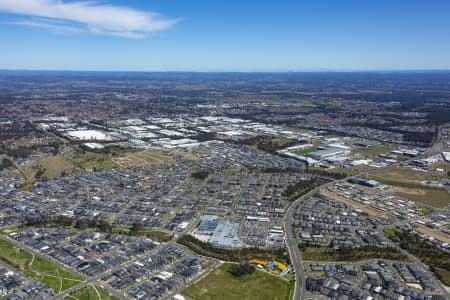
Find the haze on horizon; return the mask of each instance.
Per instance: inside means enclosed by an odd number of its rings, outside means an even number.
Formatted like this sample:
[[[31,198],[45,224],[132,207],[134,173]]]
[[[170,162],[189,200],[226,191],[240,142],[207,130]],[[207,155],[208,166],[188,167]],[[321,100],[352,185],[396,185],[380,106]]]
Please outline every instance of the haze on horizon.
[[[123,0],[109,0],[98,2],[74,0],[0,0],[0,14],[2,45],[0,52],[0,69],[43,70],[132,71],[341,71],[390,70],[450,70],[450,2],[443,0],[428,1],[422,0],[400,1],[315,0],[259,1],[211,1],[157,0],[153,1]]]

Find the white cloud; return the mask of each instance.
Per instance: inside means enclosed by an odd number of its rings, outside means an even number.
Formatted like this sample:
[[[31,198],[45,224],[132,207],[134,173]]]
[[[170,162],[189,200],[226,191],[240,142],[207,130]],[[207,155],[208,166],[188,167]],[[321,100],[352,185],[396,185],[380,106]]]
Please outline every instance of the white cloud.
[[[36,28],[40,28],[47,29],[60,33],[81,33],[87,31],[83,29],[76,27],[64,25],[50,23],[50,22],[43,21],[25,20],[22,20],[18,21],[12,21],[7,23],[10,24],[23,26],[27,26]]]
[[[168,28],[177,22],[177,20],[166,18],[156,13],[115,5],[105,4],[105,2],[91,1],[78,1],[50,0],[0,0],[0,11],[31,17],[45,18],[37,21],[33,20],[26,20],[10,22],[19,25],[31,26],[55,30],[63,30],[71,32],[79,32],[88,31],[98,34],[110,35],[129,38],[142,38],[153,32],[163,30]],[[63,21],[67,24],[55,24],[50,20],[58,20]]]

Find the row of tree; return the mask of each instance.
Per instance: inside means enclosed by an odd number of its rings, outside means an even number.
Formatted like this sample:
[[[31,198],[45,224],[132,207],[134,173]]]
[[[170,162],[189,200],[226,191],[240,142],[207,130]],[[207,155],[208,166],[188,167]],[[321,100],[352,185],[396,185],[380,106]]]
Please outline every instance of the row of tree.
[[[88,218],[83,218],[75,219],[67,216],[59,215],[36,215],[34,216],[26,216],[23,221],[22,226],[47,227],[67,228],[71,227],[82,230],[89,229],[93,229],[100,232],[109,233],[118,232],[125,234],[136,236],[151,236],[159,239],[166,240],[170,239],[171,235],[162,234],[157,232],[153,235],[152,232],[141,223],[137,222],[128,227],[116,227],[106,220],[102,219]]]
[[[246,262],[242,262],[238,264],[233,264],[229,266],[228,272],[234,276],[239,277],[244,275],[248,275],[254,273],[255,269],[250,263]]]
[[[288,139],[277,138],[270,136],[255,136],[257,137],[252,137],[241,141],[239,142],[245,145],[254,145],[260,150],[270,153],[275,154],[277,150],[283,149],[297,144],[299,143],[295,141]]]
[[[202,181],[206,179],[209,175],[210,173],[208,171],[204,170],[198,170],[200,171],[196,171],[191,174],[191,177],[195,179],[202,180]]]
[[[264,249],[256,247],[247,247],[239,249],[228,249],[215,247],[209,243],[201,241],[190,235],[184,235],[178,239],[179,243],[189,248],[195,252],[201,255],[213,257],[221,260],[235,262],[244,262],[256,258],[271,260],[276,260],[282,262],[289,262],[289,256],[287,250],[284,248],[273,250]]]
[[[288,201],[293,201],[299,197],[300,197],[308,193],[321,185],[325,183],[325,180],[319,177],[312,177],[311,179],[307,180],[301,180],[295,183],[288,186],[283,193],[283,196],[287,197]]]
[[[8,158],[2,158],[0,162],[0,171],[11,167],[13,166],[13,162]]]
[[[93,218],[85,218],[75,219],[67,216],[61,215],[34,215],[32,216],[26,216],[23,221],[23,226],[48,227],[72,227],[83,230],[85,229],[92,228],[102,232],[111,233],[114,227],[106,220],[97,219]]]
[[[311,174],[320,176],[327,177],[335,179],[343,179],[349,177],[349,176],[347,173],[343,172],[332,172],[325,170],[316,169],[312,169],[308,168],[307,172]]]
[[[304,257],[306,260],[325,261],[357,261],[373,259],[384,259],[401,261],[405,261],[409,258],[395,247],[387,246],[389,247],[381,247],[372,244],[356,247],[346,246],[342,246],[336,249],[331,244],[327,247],[316,243],[307,243],[299,242],[298,246],[301,251],[304,252]],[[315,248],[315,251],[310,249]]]
[[[398,242],[401,248],[406,250],[418,258],[432,269],[444,284],[450,287],[450,276],[448,276],[450,273],[450,253],[446,251],[440,249],[434,245],[416,236],[411,233],[404,231],[400,231],[396,230],[393,235],[388,235],[393,241]]]

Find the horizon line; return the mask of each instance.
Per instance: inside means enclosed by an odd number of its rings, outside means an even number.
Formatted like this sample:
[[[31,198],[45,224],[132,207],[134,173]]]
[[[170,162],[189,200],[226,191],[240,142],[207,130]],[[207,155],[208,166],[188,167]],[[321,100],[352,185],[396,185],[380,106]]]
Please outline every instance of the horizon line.
[[[94,70],[72,69],[23,69],[19,68],[15,69],[0,69],[0,72],[69,72],[100,73],[225,73],[262,73],[260,74],[269,73],[278,74],[295,73],[385,73],[383,72],[392,73],[397,73],[420,72],[424,73],[439,72],[450,72],[450,69],[322,69],[288,70],[215,70]]]

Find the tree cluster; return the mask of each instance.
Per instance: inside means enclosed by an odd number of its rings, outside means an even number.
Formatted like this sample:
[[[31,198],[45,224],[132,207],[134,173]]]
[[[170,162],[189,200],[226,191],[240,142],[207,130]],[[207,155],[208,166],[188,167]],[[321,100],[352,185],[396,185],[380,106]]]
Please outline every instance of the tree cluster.
[[[208,171],[202,170],[198,170],[200,171],[197,171],[191,174],[191,177],[195,179],[202,180],[202,181],[206,179],[209,175],[210,173]]]
[[[406,250],[418,258],[432,269],[442,282],[448,286],[450,286],[450,276],[448,276],[450,273],[450,253],[446,251],[442,250],[426,241],[410,233],[403,231],[398,231],[396,230],[394,235],[389,236],[393,241],[398,242],[401,248]]]
[[[108,233],[112,231],[113,228],[111,224],[105,220],[96,219],[92,218],[84,218],[76,219],[69,217],[61,215],[36,215],[25,217],[23,226],[49,227],[74,227],[78,229],[85,230],[83,229],[93,228],[99,231]]]
[[[117,233],[138,236],[145,236],[164,241],[170,240],[173,236],[167,233],[156,230],[150,230],[140,223],[136,222],[129,227],[114,226],[104,219],[84,218],[77,219],[61,215],[30,215],[23,218],[22,226],[47,227],[58,227],[56,228],[65,227],[71,227],[82,230],[93,229],[99,232],[110,233]]]
[[[374,245],[366,245],[358,247],[343,246],[338,249],[331,247],[326,248],[316,244],[304,243],[299,243],[299,249],[304,253],[305,259],[319,261],[359,261],[373,259],[385,259],[389,260],[406,261],[408,257],[395,247],[381,247]],[[308,251],[309,248],[311,251]]]
[[[177,242],[186,246],[195,252],[201,255],[213,257],[222,260],[226,261],[237,262],[248,261],[254,258],[257,258],[269,260],[276,260],[282,262],[289,262],[289,257],[288,252],[284,249],[271,250],[263,249],[256,247],[245,248],[237,249],[228,249],[215,247],[210,244],[206,242],[203,242],[190,235],[183,235]]]
[[[404,141],[415,145],[416,146],[429,146],[433,141],[435,136],[434,132],[403,132],[403,139]]]
[[[309,180],[302,180],[288,186],[283,193],[283,196],[287,197],[289,201],[293,201],[299,197],[306,194],[321,185],[324,184],[324,180],[320,178],[316,177],[314,177]]]
[[[257,137],[252,137],[244,140],[240,143],[247,145],[256,145],[256,147],[260,150],[270,153],[275,154],[277,150],[283,149],[297,144],[297,142],[292,140],[286,139],[279,139],[281,138],[276,139],[270,136],[255,136]]]
[[[243,262],[238,264],[233,264],[229,266],[228,272],[234,276],[239,277],[244,275],[248,275],[254,273],[255,269],[252,265],[247,262]]]
[[[344,172],[332,172],[325,170],[309,169],[308,172],[315,175],[326,177],[337,179],[343,179],[348,177],[348,174]]]
[[[3,158],[0,163],[0,171],[11,167],[13,166],[13,162],[8,158]]]

